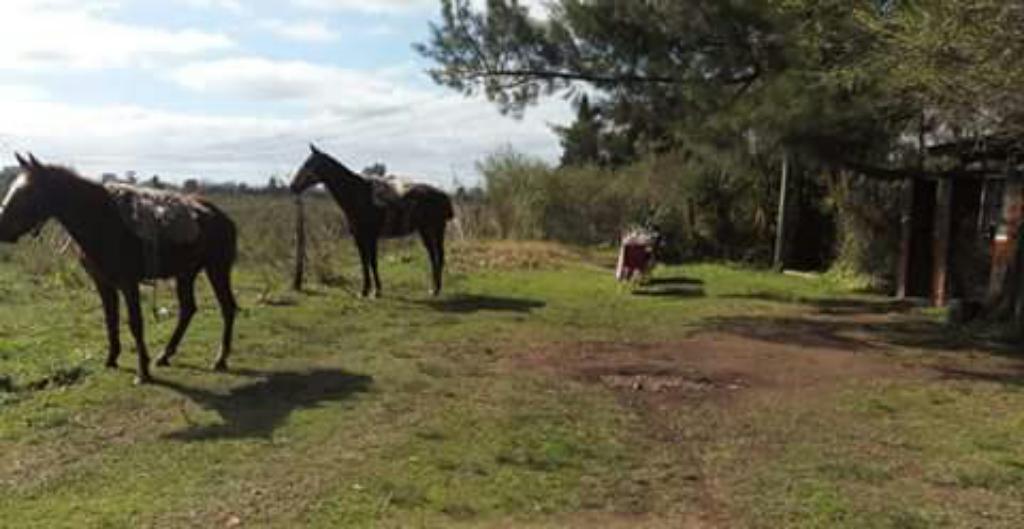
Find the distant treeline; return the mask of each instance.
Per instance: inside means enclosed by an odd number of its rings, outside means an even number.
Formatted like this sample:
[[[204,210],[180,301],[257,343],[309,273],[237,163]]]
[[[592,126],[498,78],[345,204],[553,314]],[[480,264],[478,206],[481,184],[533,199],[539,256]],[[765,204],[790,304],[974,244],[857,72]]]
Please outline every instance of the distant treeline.
[[[105,173],[100,176],[102,183],[117,182],[139,185],[156,189],[162,189],[179,191],[187,193],[249,195],[285,194],[289,193],[287,182],[277,177],[270,177],[264,185],[258,185],[229,180],[218,182],[195,178],[184,179],[180,184],[162,179],[157,175],[146,178],[140,178],[133,172],[129,171],[122,176],[111,173]],[[21,171],[18,167],[11,166],[0,169],[0,189],[5,190]]]

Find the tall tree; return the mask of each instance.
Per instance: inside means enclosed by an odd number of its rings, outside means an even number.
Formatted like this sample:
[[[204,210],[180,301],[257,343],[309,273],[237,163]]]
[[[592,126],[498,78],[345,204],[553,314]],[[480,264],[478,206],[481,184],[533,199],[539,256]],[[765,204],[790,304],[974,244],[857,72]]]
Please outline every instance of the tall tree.
[[[554,130],[559,135],[563,152],[561,159],[562,166],[596,164],[602,162],[601,145],[602,126],[597,113],[591,106],[588,97],[582,96],[578,101],[576,107],[577,112],[575,121],[569,126],[554,126]]]
[[[804,142],[810,148],[835,155],[870,150],[883,138],[898,137],[898,132],[881,129],[915,114],[906,110],[904,101],[879,96],[876,81],[861,62],[877,35],[861,21],[885,13],[886,3],[875,0],[757,0],[742,2],[714,0],[560,0],[550,3],[547,19],[534,18],[517,0],[488,0],[484,11],[473,10],[471,0],[441,0],[441,23],[432,26],[432,38],[416,48],[437,65],[430,73],[437,82],[469,95],[482,93],[507,113],[520,114],[540,97],[560,93],[579,99],[585,93],[595,95],[588,103],[606,123],[639,152],[672,150],[684,140],[718,142],[723,137],[739,138],[756,129],[764,141]]]

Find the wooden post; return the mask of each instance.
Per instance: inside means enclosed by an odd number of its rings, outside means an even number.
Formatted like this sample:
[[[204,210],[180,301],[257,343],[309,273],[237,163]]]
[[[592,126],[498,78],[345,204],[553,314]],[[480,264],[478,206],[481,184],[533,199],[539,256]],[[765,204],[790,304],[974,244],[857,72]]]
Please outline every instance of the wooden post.
[[[944,178],[937,181],[936,192],[936,199],[933,247],[934,262],[933,279],[933,301],[935,306],[942,307],[948,304],[948,282],[952,211],[953,182],[952,178]]]
[[[1006,180],[1004,189],[1003,208],[1000,219],[996,219],[997,223],[996,233],[992,242],[992,268],[990,276],[990,301],[1002,297],[1007,274],[1017,253],[1017,245],[1019,225],[1024,217],[1024,184],[1019,179],[1011,177]]]
[[[774,268],[778,271],[782,271],[785,265],[784,261],[785,257],[786,225],[788,194],[789,166],[788,154],[783,154],[780,195],[777,223],[777,229],[774,256]]]
[[[304,203],[300,194],[296,198],[296,210],[297,214],[296,225],[296,247],[295,268],[293,282],[293,290],[302,292],[304,279],[304,271],[306,260],[306,240],[305,217]]]
[[[913,236],[914,198],[916,181],[912,178],[905,181],[905,187],[901,203],[901,236],[897,291],[896,296],[900,299],[907,299],[909,291],[909,280],[911,272],[911,257]]]

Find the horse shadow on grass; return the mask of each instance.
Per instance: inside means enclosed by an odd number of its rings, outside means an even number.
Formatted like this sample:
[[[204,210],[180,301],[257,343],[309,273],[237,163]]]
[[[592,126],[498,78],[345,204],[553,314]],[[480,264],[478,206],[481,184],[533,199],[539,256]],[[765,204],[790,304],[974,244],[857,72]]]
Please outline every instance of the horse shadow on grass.
[[[457,294],[441,299],[434,299],[418,302],[440,312],[462,314],[467,314],[487,311],[500,312],[527,313],[546,307],[547,303],[543,301],[526,298],[501,297],[497,296],[467,294]]]
[[[222,422],[218,424],[193,424],[184,410],[181,411],[190,425],[184,430],[167,434],[165,438],[183,441],[198,441],[253,438],[270,438],[276,429],[282,425],[292,413],[298,410],[318,407],[331,402],[340,402],[369,390],[373,382],[372,377],[338,370],[322,369],[304,372],[275,372],[235,371],[235,373],[260,379],[257,381],[233,388],[227,394],[189,386],[166,380],[157,380],[155,384],[178,393],[203,408],[217,413]]]

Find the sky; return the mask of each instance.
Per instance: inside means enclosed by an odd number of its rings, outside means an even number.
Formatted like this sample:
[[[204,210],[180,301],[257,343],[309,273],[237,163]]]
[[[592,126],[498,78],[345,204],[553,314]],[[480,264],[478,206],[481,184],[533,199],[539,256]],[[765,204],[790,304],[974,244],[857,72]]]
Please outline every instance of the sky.
[[[88,175],[134,171],[143,179],[155,174],[170,182],[193,178],[263,184],[272,176],[288,178],[306,156],[311,141],[356,170],[383,161],[392,173],[445,186],[477,183],[476,161],[505,146],[554,162],[561,151],[550,126],[572,121],[570,104],[557,97],[540,103],[519,120],[500,115],[496,107],[482,98],[468,98],[433,83],[425,71],[432,65],[411,48],[429,37],[428,23],[439,17],[439,1],[435,0],[0,0],[0,156],[0,166],[14,164],[13,151],[31,151],[44,161],[71,166]],[[543,17],[542,0],[527,2],[532,12]]]

